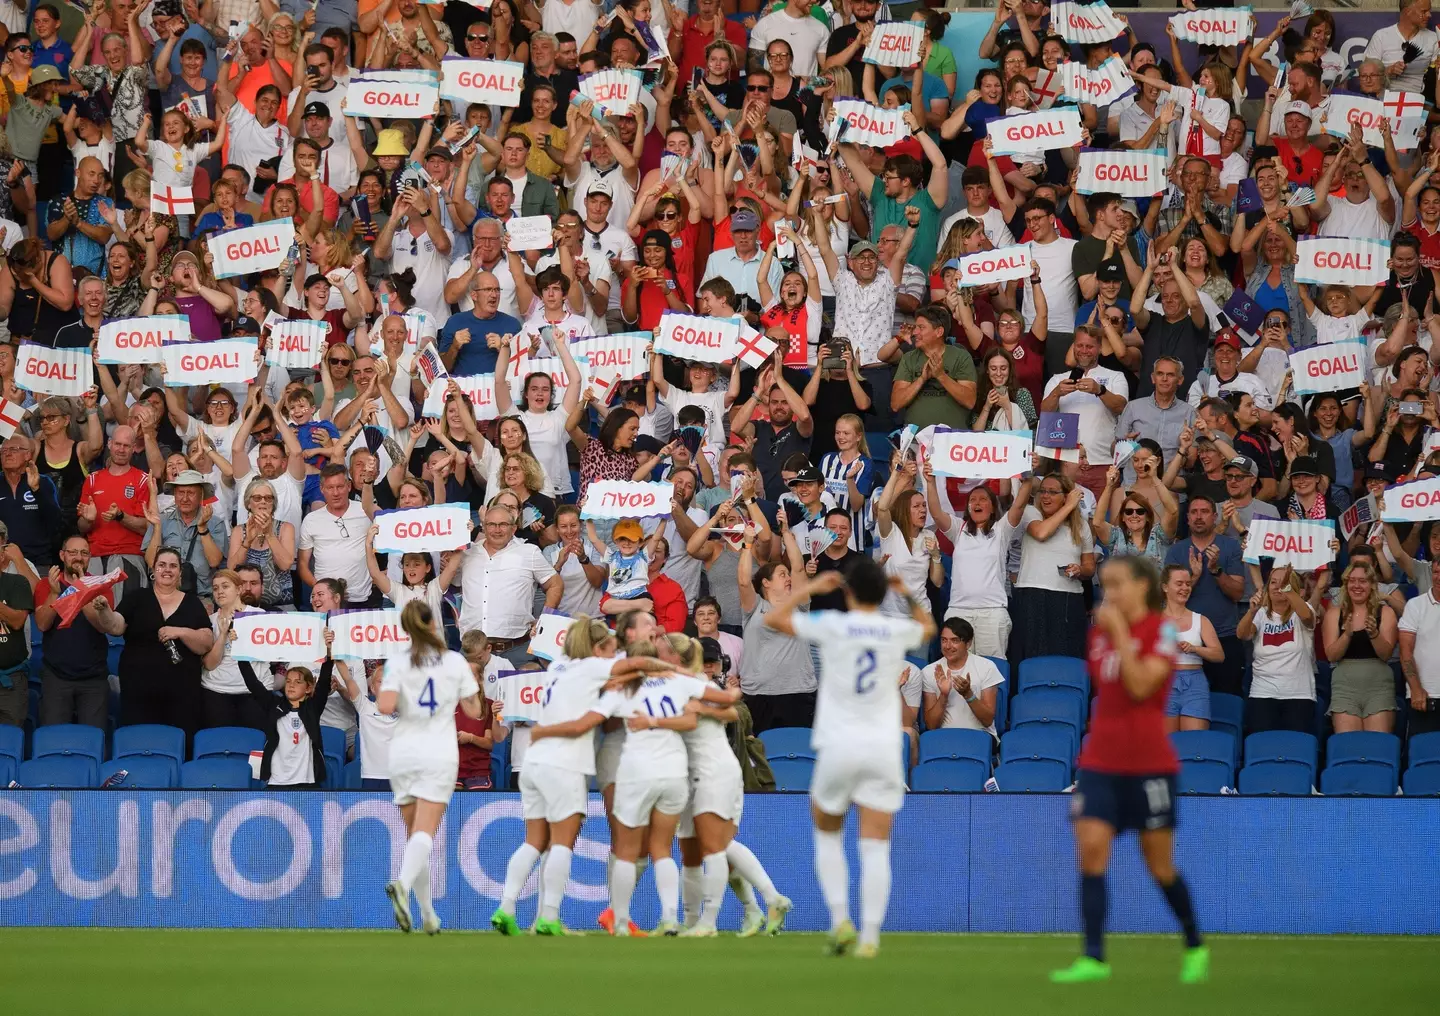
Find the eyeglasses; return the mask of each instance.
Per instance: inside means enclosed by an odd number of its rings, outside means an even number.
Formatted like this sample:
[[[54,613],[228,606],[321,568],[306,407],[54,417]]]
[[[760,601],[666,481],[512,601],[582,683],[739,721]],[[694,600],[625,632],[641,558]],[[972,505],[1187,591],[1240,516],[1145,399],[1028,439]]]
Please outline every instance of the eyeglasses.
[[[477,287],[474,291],[481,294],[490,293],[500,293],[500,286],[490,286],[488,287]]]
[[[1277,327],[1282,328],[1288,327],[1288,321],[1281,319],[1276,318],[1272,319],[1267,319],[1263,322],[1263,326],[1267,328]]]
[[[488,41],[488,35],[480,34],[467,34],[466,37],[467,41],[477,41],[484,42]]]
[[[1139,508],[1126,508],[1122,510],[1122,515],[1131,517],[1138,516],[1142,517],[1148,515],[1147,509]]]
[[[348,539],[349,537],[348,529],[345,525],[343,518],[336,518],[335,522],[341,533],[342,537]]]
[[[767,92],[771,90],[771,85],[746,85],[746,92]]]
[[[1044,488],[1039,489],[1042,496],[1063,496],[1064,493],[1062,489]]]
[[[62,420],[66,418],[60,414],[40,414],[40,421]]]
[[[19,52],[25,52],[27,53],[32,52],[32,47],[28,45],[18,45],[8,51],[12,53]]]
[[[274,502],[276,498],[272,495],[256,494],[250,496],[249,500],[252,502]]]

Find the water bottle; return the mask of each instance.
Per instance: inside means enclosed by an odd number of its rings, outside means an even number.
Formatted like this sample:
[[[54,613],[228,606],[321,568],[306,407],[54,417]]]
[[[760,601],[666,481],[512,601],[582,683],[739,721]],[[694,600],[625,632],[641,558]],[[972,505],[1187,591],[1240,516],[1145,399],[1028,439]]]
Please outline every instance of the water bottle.
[[[181,658],[177,643],[172,639],[165,639],[163,642],[171,662],[177,665],[181,663]]]

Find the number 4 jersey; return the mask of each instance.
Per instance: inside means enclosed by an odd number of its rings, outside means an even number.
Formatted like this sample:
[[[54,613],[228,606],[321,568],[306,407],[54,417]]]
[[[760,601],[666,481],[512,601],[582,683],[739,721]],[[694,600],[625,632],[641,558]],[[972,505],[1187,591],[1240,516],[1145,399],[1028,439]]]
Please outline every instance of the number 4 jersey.
[[[386,660],[381,691],[394,691],[399,695],[398,715],[390,745],[391,768],[399,769],[401,763],[427,762],[458,764],[458,748],[454,716],[459,700],[478,694],[478,685],[470,666],[460,654],[448,650],[437,660],[414,668],[408,653]]]
[[[818,611],[791,615],[796,636],[817,646],[822,660],[812,741],[815,750],[869,748],[895,753],[902,719],[900,687],[908,653],[920,649],[925,635],[922,626],[912,619],[867,612]]]

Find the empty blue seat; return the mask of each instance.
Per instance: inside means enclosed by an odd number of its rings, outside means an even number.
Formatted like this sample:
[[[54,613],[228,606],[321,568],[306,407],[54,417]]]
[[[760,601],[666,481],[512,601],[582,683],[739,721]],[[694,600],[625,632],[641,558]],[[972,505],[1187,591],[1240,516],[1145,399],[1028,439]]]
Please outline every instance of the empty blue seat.
[[[1068,767],[1063,763],[1048,759],[1034,760],[1027,759],[1002,764],[995,769],[994,777],[1001,792],[1012,793],[1048,793],[1064,791],[1069,784]]]
[[[1320,789],[1323,794],[1334,796],[1393,796],[1397,788],[1397,775],[1395,769],[1383,763],[1371,762],[1353,762],[1327,768],[1321,775]]]
[[[1409,766],[1413,768],[1419,766],[1434,764],[1440,764],[1440,731],[1413,735],[1408,742]],[[0,754],[4,754],[4,749],[0,746]]]
[[[510,759],[511,745],[511,737],[507,737],[492,748],[491,755],[491,771],[492,785],[495,790],[509,790],[514,776],[512,772]]]
[[[122,781],[112,785],[111,789],[172,789],[178,783],[180,762],[166,755],[132,755],[108,761],[99,770],[99,780],[101,784],[122,771],[126,774]]]
[[[113,735],[112,758],[117,759],[132,756],[162,756],[174,759],[177,766],[185,761],[185,732],[179,727],[155,724],[141,724],[118,728]]]
[[[984,657],[995,665],[1004,680],[1002,684],[997,687],[996,710],[994,720],[994,725],[997,732],[1002,732],[1008,728],[1008,701],[1011,696],[1011,672],[1008,660],[1000,657],[988,657]],[[949,562],[951,558],[947,557],[945,561]]]
[[[0,754],[0,789],[7,788],[14,779],[15,775],[15,771],[18,764],[17,760],[9,755]]]
[[[361,763],[358,759],[347,764],[344,768],[342,787],[346,790],[360,790],[362,786]]]
[[[803,758],[780,758],[770,760],[770,765],[775,778],[777,791],[803,792],[808,791],[814,764],[812,760]]]
[[[14,779],[25,789],[90,789],[98,786],[97,775],[98,766],[96,760],[86,755],[51,755],[19,763]]]
[[[765,746],[766,758],[772,761],[779,759],[799,759],[814,760],[815,754],[810,745],[812,730],[807,727],[784,727],[768,729],[758,736]]]
[[[1418,767],[1412,767],[1404,774],[1403,785],[1404,794],[1412,796],[1433,796],[1440,795],[1440,765],[1432,764],[1428,764]]]
[[[946,760],[969,759],[982,762],[988,772],[995,742],[987,731],[964,728],[947,728],[927,731],[921,734],[919,742],[919,759],[921,764],[935,760]]]
[[[1067,687],[1077,689],[1088,699],[1089,695],[1089,680],[1086,660],[1068,656],[1040,656],[1024,659],[1019,666],[1015,689],[1017,695],[1033,688],[1048,688]]]
[[[1014,697],[1009,704],[1009,729],[1013,731],[1023,726],[1057,724],[1069,726],[1073,743],[1072,757],[1078,753],[1081,736],[1085,728],[1085,704],[1079,697],[1078,690],[1065,688],[1039,688]]]
[[[1277,730],[1254,733],[1246,738],[1244,744],[1244,759],[1247,767],[1259,763],[1275,763],[1302,766],[1309,772],[1312,783],[1317,766],[1318,742],[1314,735],[1302,732]]]
[[[58,724],[38,728],[33,735],[31,757],[37,759],[52,756],[83,756],[93,759],[97,767],[104,758],[104,731],[96,727],[79,724]]]
[[[1310,794],[1312,787],[1311,771],[1303,765],[1291,763],[1271,762],[1260,762],[1243,767],[1239,775],[1239,791],[1246,795],[1271,795],[1304,796]]]
[[[1212,759],[1182,759],[1181,770],[1177,782],[1177,791],[1182,794],[1219,794],[1224,787],[1233,786],[1233,769],[1228,761]]]
[[[245,790],[251,787],[251,772],[247,754],[247,758],[219,756],[207,757],[184,763],[180,768],[180,786],[184,789],[212,789]]]
[[[346,764],[341,756],[325,751],[323,755],[326,771],[326,778],[322,786],[326,789],[342,789]]]
[[[1218,692],[1210,692],[1211,710],[1211,730],[1223,730],[1232,734],[1235,738],[1238,747],[1243,736],[1244,724],[1244,701],[1240,696]]]
[[[950,759],[943,758],[921,763],[913,770],[910,779],[910,790],[920,792],[981,792],[990,772],[988,763],[969,758]]]
[[[265,737],[260,731],[246,727],[217,727],[198,731],[194,737],[193,759],[198,760],[216,757],[229,757],[247,760],[251,751],[264,750]]]
[[[321,725],[322,750],[325,755],[333,755],[343,760],[347,757],[346,733],[343,729]]]
[[[1326,741],[1326,752],[1327,768],[1350,763],[1377,763],[1389,766],[1398,776],[1401,742],[1395,734],[1376,731],[1354,731],[1334,734]]]
[[[24,731],[20,726],[0,725],[0,757],[7,757],[17,762],[22,761],[24,756]]]
[[[1177,731],[1170,735],[1172,744],[1182,762],[1216,761],[1224,763],[1228,769],[1233,770],[1235,755],[1235,740],[1227,731],[1209,730],[1197,730],[1195,731]]]
[[[1063,724],[1028,724],[1008,732],[1001,738],[1000,759],[1002,764],[1014,761],[1048,759],[1062,763],[1066,767],[1067,777],[1075,759],[1073,737]]]

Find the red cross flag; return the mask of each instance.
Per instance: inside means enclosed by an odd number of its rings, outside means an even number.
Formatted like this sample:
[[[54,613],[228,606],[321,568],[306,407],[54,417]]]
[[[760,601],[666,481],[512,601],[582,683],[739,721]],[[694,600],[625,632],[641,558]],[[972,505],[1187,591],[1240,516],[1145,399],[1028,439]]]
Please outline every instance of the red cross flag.
[[[1037,104],[1037,108],[1041,110],[1049,109],[1063,93],[1063,82],[1060,78],[1059,70],[1046,70],[1040,67],[1037,71],[1032,88]]]
[[[777,348],[777,343],[760,332],[755,332],[749,336],[741,335],[738,339],[738,355],[740,360],[747,365],[759,369],[772,356]]]
[[[192,188],[171,184],[162,185],[152,180],[151,191],[151,210],[175,216],[193,214],[196,212]]]
[[[108,590],[125,579],[127,575],[123,569],[118,568],[101,576],[84,576],[71,585],[54,601],[53,608],[60,618],[59,628],[69,628],[83,606],[98,596],[105,595],[113,599]]]
[[[0,398],[0,439],[7,438],[12,435],[28,413],[28,409],[16,403]]]

